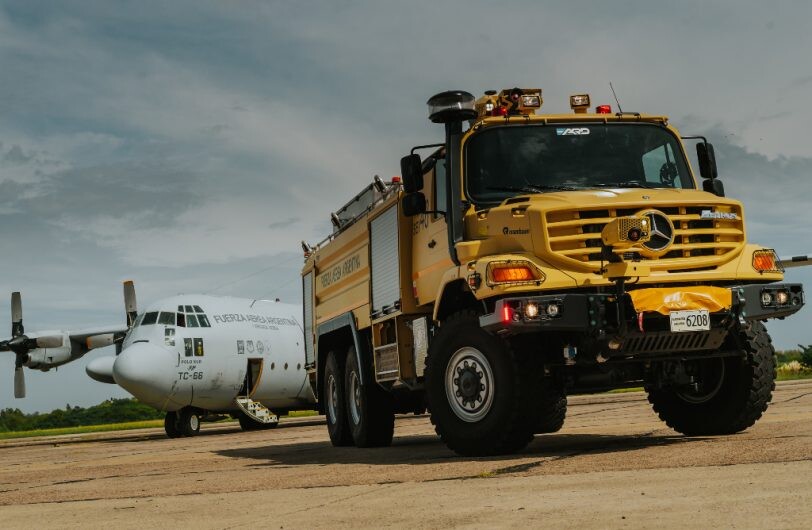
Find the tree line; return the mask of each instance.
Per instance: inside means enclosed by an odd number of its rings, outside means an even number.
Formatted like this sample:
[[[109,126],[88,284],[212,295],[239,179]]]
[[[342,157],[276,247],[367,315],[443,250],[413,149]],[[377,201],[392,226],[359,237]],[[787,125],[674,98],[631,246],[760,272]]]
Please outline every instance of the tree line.
[[[0,432],[22,431],[103,424],[158,419],[164,417],[162,413],[147,405],[140,403],[134,399],[123,398],[121,399],[111,399],[87,408],[67,404],[65,409],[56,409],[48,413],[38,413],[26,414],[18,409],[7,408],[0,411]]]

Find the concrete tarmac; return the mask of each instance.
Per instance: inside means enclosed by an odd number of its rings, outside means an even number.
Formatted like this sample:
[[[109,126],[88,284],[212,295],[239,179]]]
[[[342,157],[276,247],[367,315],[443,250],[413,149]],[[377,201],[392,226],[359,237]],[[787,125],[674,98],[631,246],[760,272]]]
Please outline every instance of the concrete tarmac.
[[[643,393],[571,397],[566,426],[557,434],[537,436],[530,446],[516,455],[484,458],[463,458],[451,453],[437,438],[427,416],[398,417],[393,447],[376,449],[332,448],[322,418],[285,419],[277,429],[243,433],[235,426],[205,425],[198,437],[169,440],[157,429],[4,441],[0,443],[0,528],[133,528],[156,527],[237,528],[415,527],[425,528],[562,527],[594,528],[681,527],[809,528],[812,523],[812,381],[779,383],[766,415],[750,430],[728,437],[684,437],[668,429],[652,412]]]

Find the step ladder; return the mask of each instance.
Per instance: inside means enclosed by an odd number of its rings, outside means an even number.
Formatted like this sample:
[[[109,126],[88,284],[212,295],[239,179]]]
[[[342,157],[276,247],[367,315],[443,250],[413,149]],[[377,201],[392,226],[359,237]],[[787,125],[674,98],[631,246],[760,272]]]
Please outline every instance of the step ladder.
[[[260,403],[249,398],[240,396],[235,399],[235,402],[239,409],[243,412],[250,418],[259,423],[264,424],[273,424],[278,423],[278,416],[274,414],[266,407]]]

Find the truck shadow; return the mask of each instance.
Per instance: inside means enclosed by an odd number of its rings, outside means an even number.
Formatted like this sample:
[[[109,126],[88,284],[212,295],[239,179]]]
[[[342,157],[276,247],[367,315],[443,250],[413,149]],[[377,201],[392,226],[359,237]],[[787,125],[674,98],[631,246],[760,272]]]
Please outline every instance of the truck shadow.
[[[328,441],[281,444],[219,450],[214,452],[225,457],[257,460],[256,466],[282,467],[311,464],[423,465],[433,463],[475,461],[488,462],[511,461],[530,457],[547,461],[574,457],[585,454],[602,454],[619,453],[653,447],[700,442],[705,438],[665,434],[646,433],[629,435],[582,434],[563,434],[537,435],[530,445],[521,451],[511,455],[484,457],[465,457],[457,455],[447,448],[436,435],[396,436],[391,447],[379,448],[333,447]],[[515,469],[505,467],[504,472],[521,472],[518,468],[538,465],[522,463]]]

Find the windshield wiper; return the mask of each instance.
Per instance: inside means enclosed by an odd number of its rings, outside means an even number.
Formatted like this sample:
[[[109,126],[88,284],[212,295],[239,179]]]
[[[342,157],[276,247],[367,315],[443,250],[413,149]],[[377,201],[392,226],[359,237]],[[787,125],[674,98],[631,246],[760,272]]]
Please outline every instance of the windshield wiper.
[[[656,187],[646,184],[639,182],[633,181],[631,182],[617,182],[599,183],[591,184],[587,187],[598,188],[640,188],[653,189]]]
[[[531,193],[542,193],[546,191],[573,191],[579,189],[571,186],[552,185],[528,185],[524,186],[490,186],[486,189],[496,191],[507,191]]]

